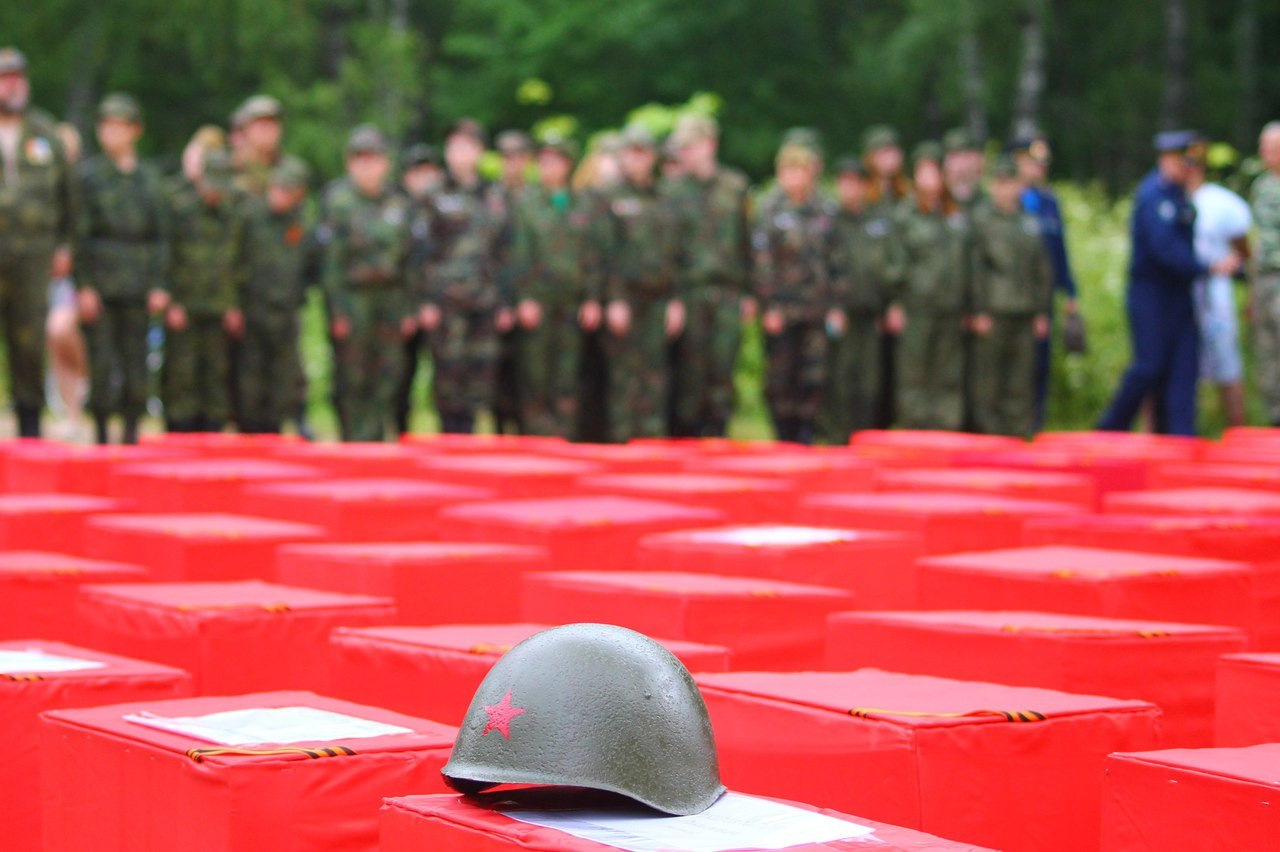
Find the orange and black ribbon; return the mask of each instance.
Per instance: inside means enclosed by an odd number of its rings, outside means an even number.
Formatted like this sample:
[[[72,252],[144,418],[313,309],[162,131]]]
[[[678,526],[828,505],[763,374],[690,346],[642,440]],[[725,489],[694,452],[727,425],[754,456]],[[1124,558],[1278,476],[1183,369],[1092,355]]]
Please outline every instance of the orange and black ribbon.
[[[955,718],[1000,717],[1009,722],[1025,723],[1044,721],[1048,718],[1045,714],[1035,711],[973,710],[975,711],[946,713],[942,712],[905,711],[876,708],[857,707],[850,710],[848,714],[860,718],[881,715],[921,718]]]
[[[214,611],[255,610],[259,610],[271,613],[281,613],[288,612],[292,609],[288,604],[280,603],[272,603],[268,604],[227,604],[223,605],[213,604],[203,604],[181,605],[177,607],[178,611],[183,612]]]
[[[208,757],[221,756],[254,756],[287,755],[299,754],[311,759],[342,756],[353,756],[358,753],[346,746],[337,746],[313,748],[297,746],[293,747],[281,747],[269,749],[255,749],[228,747],[196,748],[187,750],[186,755],[197,763]]]
[[[1101,628],[1061,628],[1034,626],[1005,625],[1001,628],[1002,632],[1017,633],[1025,632],[1038,633],[1113,636],[1121,636],[1134,635],[1144,638],[1164,638],[1170,636],[1169,632],[1161,630],[1139,630],[1129,631]]]
[[[45,677],[35,674],[16,674],[0,673],[0,679],[16,682],[30,682],[43,681]]]

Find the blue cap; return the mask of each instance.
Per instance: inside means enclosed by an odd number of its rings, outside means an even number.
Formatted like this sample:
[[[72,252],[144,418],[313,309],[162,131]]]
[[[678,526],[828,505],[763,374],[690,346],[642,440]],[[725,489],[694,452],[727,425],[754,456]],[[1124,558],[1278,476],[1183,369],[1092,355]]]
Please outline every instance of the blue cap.
[[[1203,137],[1198,131],[1190,130],[1166,131],[1158,134],[1154,137],[1154,147],[1158,153],[1172,153],[1183,152],[1203,143]]]

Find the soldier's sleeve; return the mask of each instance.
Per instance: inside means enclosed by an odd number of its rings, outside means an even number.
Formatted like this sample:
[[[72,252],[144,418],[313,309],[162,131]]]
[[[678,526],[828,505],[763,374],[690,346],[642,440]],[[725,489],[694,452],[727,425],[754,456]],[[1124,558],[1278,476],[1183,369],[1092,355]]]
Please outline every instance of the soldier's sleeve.
[[[58,163],[58,181],[55,191],[59,209],[59,213],[56,231],[58,242],[74,248],[76,221],[79,210],[79,188],[78,183],[71,174],[71,166],[68,162],[63,148],[55,134],[51,140]]]
[[[586,214],[588,219],[585,251],[583,261],[583,281],[584,299],[589,300],[607,300],[610,250],[610,230],[611,222],[608,212],[598,197],[592,195],[587,198]]]
[[[1057,230],[1044,236],[1052,269],[1054,288],[1064,293],[1068,298],[1073,299],[1077,297],[1077,287],[1070,264],[1066,246],[1065,225],[1057,199],[1051,194],[1045,193],[1043,201],[1046,208],[1056,219],[1058,225]]]
[[[908,261],[899,220],[893,216],[888,218],[890,233],[884,238],[884,264],[881,281],[882,291],[882,305],[884,309],[901,302],[906,284],[908,269]]]
[[[351,312],[345,284],[346,254],[345,224],[341,211],[335,209],[331,206],[324,226],[327,230],[322,249],[323,255],[321,280],[327,303],[333,316],[350,317]]]
[[[1208,268],[1195,255],[1193,242],[1183,230],[1179,228],[1176,203],[1171,199],[1152,194],[1138,200],[1134,213],[1136,223],[1135,232],[1144,238],[1157,265],[1179,279],[1189,281],[1205,274]]]
[[[673,297],[688,302],[692,295],[692,282],[689,275],[690,263],[689,237],[692,231],[690,224],[689,206],[678,182],[664,182],[661,188],[661,202],[667,210],[667,217],[672,229],[671,245],[672,279],[672,289]]]
[[[971,226],[962,239],[961,287],[963,295],[961,303],[963,312],[967,314],[977,314],[985,312],[988,308],[985,296],[985,283],[983,271],[982,255],[977,225],[971,220]]]
[[[179,278],[180,274],[177,261],[180,257],[180,242],[183,230],[181,196],[178,190],[168,190],[164,202],[164,207],[169,223],[167,234],[168,248],[166,254],[169,260],[166,266],[164,283],[162,288],[170,294],[174,301],[181,303],[184,296]]]
[[[93,265],[90,259],[92,234],[92,224],[88,204],[81,203],[77,207],[73,219],[71,246],[74,256],[78,259],[75,274],[77,286],[81,288],[93,288],[97,286],[93,276]],[[87,164],[83,162],[76,166],[72,172],[71,179],[77,186],[77,197],[84,200],[87,196],[86,189],[89,178]]]
[[[622,248],[623,233],[621,225],[606,198],[602,196],[598,202],[602,223],[601,239],[603,266],[604,298],[609,301],[617,300],[625,298],[626,292],[625,283],[622,279],[618,266],[618,261]]]
[[[434,236],[424,254],[424,261],[421,266],[419,277],[419,287],[418,300],[420,304],[440,304],[442,299],[441,287],[438,274],[438,266],[442,262],[445,249],[445,241],[440,238],[440,232],[437,226],[437,214],[433,203],[428,203],[424,212],[427,218],[428,225]]]
[[[682,260],[683,247],[682,232],[686,231],[676,208],[669,199],[661,199],[659,211],[660,221],[659,236],[663,243],[659,248],[661,261],[660,270],[664,285],[672,299],[686,299],[685,288],[681,281],[684,264]]]
[[[424,204],[414,204],[409,227],[409,246],[406,255],[405,279],[407,287],[407,293],[411,304],[417,305],[425,302],[426,276],[426,266],[431,248],[431,224]]]
[[[151,170],[148,186],[149,202],[153,219],[154,236],[150,268],[148,272],[148,290],[166,290],[171,253],[171,243],[173,222],[170,208],[161,176],[157,171]]]
[[[1033,278],[1036,295],[1037,313],[1047,314],[1052,310],[1055,281],[1054,265],[1050,252],[1042,240],[1037,240],[1034,251]]]
[[[768,308],[775,294],[773,251],[773,240],[770,226],[765,215],[759,215],[752,233],[751,240],[753,261],[752,270],[752,293],[759,301],[764,308]]]
[[[232,278],[228,294],[230,307],[234,309],[240,308],[247,303],[245,296],[249,272],[249,229],[255,211],[247,201],[241,199],[236,206],[236,214],[233,218],[233,238],[231,244],[233,253]]]

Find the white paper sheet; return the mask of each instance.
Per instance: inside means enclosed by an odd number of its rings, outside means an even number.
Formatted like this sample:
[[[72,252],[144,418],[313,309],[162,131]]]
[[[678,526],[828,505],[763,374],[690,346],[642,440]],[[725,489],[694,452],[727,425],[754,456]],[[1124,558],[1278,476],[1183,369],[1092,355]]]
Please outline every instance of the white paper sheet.
[[[134,723],[181,734],[226,746],[241,746],[259,744],[281,745],[302,742],[322,742],[412,733],[410,729],[304,706],[292,706],[276,708],[250,708],[190,717],[163,717],[145,713],[127,715],[122,718]]]
[[[87,670],[105,667],[106,663],[49,654],[38,649],[33,648],[25,650],[0,649],[0,674],[31,674]]]
[[[812,545],[854,541],[858,536],[850,531],[815,527],[777,525],[779,526],[762,526],[740,527],[722,530],[711,530],[690,535],[691,538],[705,542],[736,544],[752,547]]]
[[[655,816],[628,811],[597,809],[565,810],[512,810],[503,812],[519,821],[557,830],[578,838],[593,841],[631,852],[724,852],[741,849],[782,849],[805,844],[857,838],[875,842],[873,828],[783,804],[735,793],[727,793],[703,813],[684,817]]]

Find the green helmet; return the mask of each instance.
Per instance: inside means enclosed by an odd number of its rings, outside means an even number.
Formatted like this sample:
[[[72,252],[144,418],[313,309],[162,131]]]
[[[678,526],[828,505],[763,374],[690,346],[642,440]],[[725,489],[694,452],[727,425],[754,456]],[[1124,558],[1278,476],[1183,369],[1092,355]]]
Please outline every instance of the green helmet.
[[[703,699],[687,670],[669,651],[640,633],[613,625],[573,624],[542,631],[509,650],[487,675],[473,699],[443,773],[446,783],[463,794],[474,794],[499,784],[548,784],[590,788],[622,794],[665,813],[686,816],[704,811],[723,793],[713,735]]]

